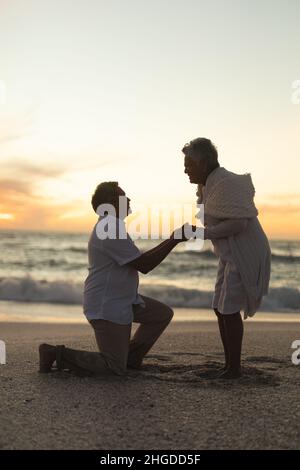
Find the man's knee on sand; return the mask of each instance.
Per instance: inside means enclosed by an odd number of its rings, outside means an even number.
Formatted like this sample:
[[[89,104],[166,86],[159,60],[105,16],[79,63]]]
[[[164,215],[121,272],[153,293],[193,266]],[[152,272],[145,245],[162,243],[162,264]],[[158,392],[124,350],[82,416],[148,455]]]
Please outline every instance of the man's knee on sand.
[[[174,312],[172,308],[167,305],[165,305],[165,317],[167,322],[170,323],[174,315]]]

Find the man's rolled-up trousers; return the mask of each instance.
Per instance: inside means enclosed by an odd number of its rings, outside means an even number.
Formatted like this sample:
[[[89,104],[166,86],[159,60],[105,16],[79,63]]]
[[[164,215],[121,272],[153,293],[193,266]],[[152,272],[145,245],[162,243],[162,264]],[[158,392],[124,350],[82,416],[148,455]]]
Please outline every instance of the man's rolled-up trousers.
[[[100,352],[92,352],[72,349],[61,346],[59,350],[57,358],[57,365],[59,369],[69,369],[82,376],[106,375],[116,374],[121,376],[125,375],[128,367],[137,369],[141,366],[143,359],[163,332],[170,322],[173,316],[173,312],[170,307],[150,297],[142,296],[146,306],[138,305],[133,305],[133,322],[140,323],[133,337],[130,340],[131,334],[132,323],[125,325],[115,323],[102,319],[90,320],[90,323],[94,330],[97,344]]]

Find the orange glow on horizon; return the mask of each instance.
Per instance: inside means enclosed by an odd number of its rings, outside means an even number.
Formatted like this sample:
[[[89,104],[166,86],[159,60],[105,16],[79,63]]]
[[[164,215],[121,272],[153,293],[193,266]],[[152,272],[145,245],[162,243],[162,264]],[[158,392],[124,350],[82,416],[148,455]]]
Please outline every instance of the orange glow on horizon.
[[[0,213],[0,219],[3,220],[12,220],[14,219],[14,215],[12,214],[4,213]]]
[[[41,230],[73,232],[89,232],[98,218],[92,211],[89,203],[77,202],[74,210],[74,204],[45,204],[43,200],[39,203],[32,201],[24,201],[21,205],[17,205],[13,208],[12,200],[8,206],[2,207],[0,214],[0,230]],[[270,239],[300,239],[300,205],[294,205],[284,204],[276,206],[272,205],[262,204],[258,205],[259,215],[259,219],[267,235]],[[134,212],[128,220],[134,220]]]

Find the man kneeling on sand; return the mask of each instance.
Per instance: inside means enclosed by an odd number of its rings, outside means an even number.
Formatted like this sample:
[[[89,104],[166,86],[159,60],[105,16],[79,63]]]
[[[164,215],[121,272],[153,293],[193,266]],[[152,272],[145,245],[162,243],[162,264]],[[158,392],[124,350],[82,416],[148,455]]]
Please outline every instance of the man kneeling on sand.
[[[109,374],[125,375],[127,368],[139,369],[145,356],[169,324],[173,316],[173,312],[170,307],[154,299],[138,294],[139,271],[146,274],[160,264],[164,259],[179,242],[188,240],[183,234],[179,240],[174,231],[170,238],[165,240],[156,247],[142,254],[126,232],[124,220],[130,212],[130,200],[116,182],[104,182],[97,187],[91,201],[94,211],[100,215],[101,208],[109,206],[114,209],[114,215],[106,212],[100,217],[91,234],[88,246],[89,266],[89,273],[84,285],[84,312],[86,317],[93,329],[100,352],[93,352],[70,349],[64,346],[55,346],[44,344],[39,346],[40,366],[40,372],[45,373],[50,372],[55,361],[59,370],[68,369],[78,375],[87,376]],[[116,230],[113,237],[99,237],[99,227],[107,225],[108,217],[110,223],[114,220]],[[134,335],[130,340],[131,334],[132,322],[140,323]],[[122,215],[121,202],[125,201],[126,205]]]

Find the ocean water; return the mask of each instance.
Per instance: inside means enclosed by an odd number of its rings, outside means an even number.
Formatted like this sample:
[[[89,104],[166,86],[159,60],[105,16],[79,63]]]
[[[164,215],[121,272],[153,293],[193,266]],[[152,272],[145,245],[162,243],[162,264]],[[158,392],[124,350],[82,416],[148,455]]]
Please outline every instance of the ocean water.
[[[82,301],[83,282],[87,275],[87,250],[88,234],[46,233],[11,231],[0,231],[0,306],[15,305],[26,302],[27,309],[37,303],[46,305],[63,304],[69,307],[65,312],[69,312],[72,305],[79,307]],[[140,293],[154,297],[174,307],[197,308],[210,308],[217,269],[218,261],[212,250],[211,242],[207,241],[201,251],[194,251],[190,244],[182,243],[169,255],[159,267],[147,275],[140,275]],[[300,312],[300,241],[271,241],[272,259],[272,270],[269,296],[264,299],[261,309],[265,311]],[[158,244],[160,241],[137,240],[136,244],[142,250],[147,250]]]

